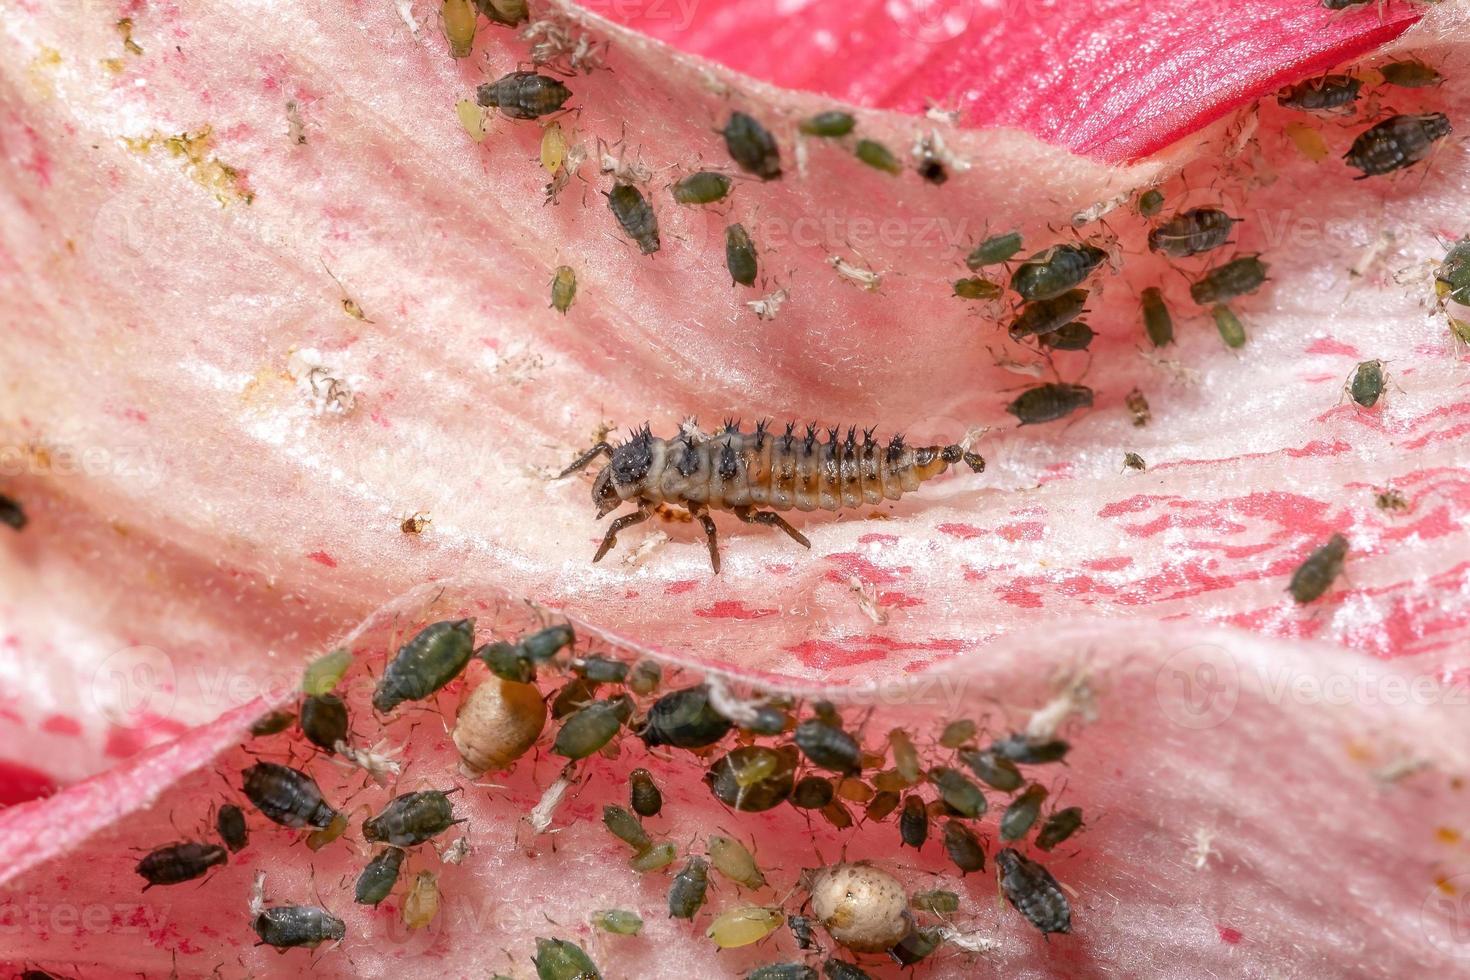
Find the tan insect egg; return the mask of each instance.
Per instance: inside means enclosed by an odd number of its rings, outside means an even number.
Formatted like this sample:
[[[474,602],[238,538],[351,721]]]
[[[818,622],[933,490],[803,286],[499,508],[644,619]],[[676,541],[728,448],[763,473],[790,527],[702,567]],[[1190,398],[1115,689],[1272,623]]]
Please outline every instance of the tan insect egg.
[[[815,874],[810,890],[813,912],[835,941],[856,952],[879,952],[889,949],[905,937],[911,926],[907,908],[907,896],[901,883],[891,875],[868,864],[849,863],[829,866]]]
[[[478,686],[461,706],[453,733],[453,740],[462,758],[461,769],[466,775],[475,776],[487,771],[503,770],[532,747],[546,723],[546,707],[537,686],[490,677]]]

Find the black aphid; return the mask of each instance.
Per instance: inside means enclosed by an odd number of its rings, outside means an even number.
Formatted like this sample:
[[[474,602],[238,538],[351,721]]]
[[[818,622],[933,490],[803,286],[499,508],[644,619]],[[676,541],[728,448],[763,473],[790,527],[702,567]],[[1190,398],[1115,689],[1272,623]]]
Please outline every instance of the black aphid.
[[[1412,165],[1424,159],[1436,142],[1448,136],[1453,130],[1448,118],[1444,113],[1430,113],[1419,115],[1395,115],[1377,124],[1357,137],[1344,158],[1349,165],[1363,172],[1357,179],[1386,174]]]
[[[1070,837],[1083,825],[1083,810],[1079,807],[1073,806],[1055,812],[1045,821],[1035,840],[1036,846],[1043,851],[1049,851]]]
[[[477,90],[477,103],[483,107],[497,107],[506,115],[514,119],[530,120],[559,111],[572,93],[564,84],[556,79],[529,71],[515,71],[493,82],[481,84]]]
[[[312,777],[291,767],[271,762],[259,762],[243,772],[243,793],[266,817],[279,824],[293,828],[307,827],[326,828],[337,815],[338,811],[325,801],[318,785]]]
[[[796,783],[790,798],[790,804],[801,809],[820,809],[831,803],[834,797],[834,788],[830,780],[819,776],[812,775],[804,777]]]
[[[393,799],[380,814],[363,822],[363,838],[370,842],[381,842],[400,847],[409,847],[424,843],[463,820],[455,819],[451,802],[444,791],[427,790],[401,795]]]
[[[669,745],[677,748],[694,749],[714,744],[724,737],[731,729],[732,723],[715,709],[710,702],[707,688],[702,685],[668,693],[660,698],[652,705],[638,734],[647,746]]]
[[[787,923],[797,947],[803,950],[810,950],[816,946],[813,932],[814,924],[812,919],[806,916],[793,914],[787,916]]]
[[[757,735],[774,736],[786,731],[791,725],[791,715],[781,707],[769,704],[762,704],[753,709],[751,716],[739,725],[742,730]]]
[[[977,836],[960,821],[951,819],[946,824],[943,841],[946,853],[962,874],[983,871],[985,866],[985,858],[984,851]]]
[[[1016,733],[992,743],[989,751],[999,757],[1020,764],[1045,764],[1059,761],[1065,757],[1070,748],[1069,743],[1061,739],[1049,738],[1033,738],[1020,733]]]
[[[860,967],[842,960],[828,959],[823,963],[823,975],[829,980],[871,980],[870,975]]]
[[[0,522],[18,532],[24,529],[29,521],[20,503],[7,495],[0,494]]]
[[[1033,301],[1027,304],[1011,324],[1008,331],[1010,338],[1014,341],[1054,331],[1075,319],[1085,311],[1088,291],[1080,289],[1073,289],[1051,298]]]
[[[595,701],[595,697],[597,685],[583,677],[574,677],[559,689],[551,703],[551,713],[553,718],[561,719],[570,715]]]
[[[808,719],[797,726],[793,734],[793,741],[811,763],[819,767],[847,775],[857,775],[861,770],[861,751],[856,741],[839,727],[819,719]]]
[[[347,741],[349,725],[348,711],[343,701],[333,693],[319,696],[309,696],[303,699],[299,715],[299,722],[302,732],[310,742],[330,752],[334,751],[338,743]]]
[[[628,183],[617,183],[607,195],[609,207],[625,234],[636,243],[643,254],[651,254],[658,251],[661,246],[656,215],[641,191]]]
[[[759,812],[771,809],[787,799],[794,788],[794,772],[800,756],[794,746],[784,745],[777,749],[755,745],[735,749],[715,762],[704,776],[716,798],[726,805],[743,812]]]
[[[427,626],[401,647],[386,667],[376,687],[372,701],[374,710],[386,714],[403,702],[427,698],[451,682],[463,671],[474,651],[474,619],[442,621]]]
[[[291,948],[315,948],[325,942],[342,940],[345,935],[345,923],[322,908],[307,906],[283,906],[264,909],[254,917],[252,926],[262,944],[281,950]]]
[[[818,975],[815,970],[806,964],[793,962],[767,965],[758,968],[747,974],[745,980],[818,980]]]
[[[922,799],[915,795],[909,795],[904,799],[903,808],[899,821],[899,830],[902,843],[920,850],[927,839],[929,830],[929,821],[927,809]]]
[[[634,811],[642,817],[650,817],[658,815],[662,806],[662,796],[649,771],[643,768],[633,769],[629,775],[630,795],[630,802]]]
[[[1326,592],[1341,573],[1349,545],[1348,540],[1341,534],[1334,534],[1326,543],[1314,550],[1292,575],[1288,590],[1297,603],[1304,604],[1314,601]]]
[[[1151,230],[1148,237],[1150,251],[1163,253],[1173,257],[1187,257],[1217,248],[1227,243],[1234,224],[1240,220],[1217,208],[1194,208],[1177,214]]]
[[[278,710],[269,713],[256,720],[252,725],[250,730],[251,736],[262,737],[280,733],[290,726],[295,720],[295,714],[289,710]]]
[[[1066,383],[1047,383],[1026,390],[1006,407],[1007,412],[1016,416],[1022,425],[1035,424],[1058,420],[1082,408],[1092,407],[1094,391],[1086,386]]]
[[[732,283],[750,286],[754,285],[758,272],[758,262],[755,247],[747,231],[742,224],[736,223],[726,227],[726,259],[727,269],[732,278]]]
[[[1277,96],[1278,104],[1284,107],[1307,111],[1331,110],[1344,107],[1358,101],[1362,80],[1346,75],[1326,75],[1319,78],[1307,79],[1283,89]]]
[[[629,665],[619,660],[597,655],[592,655],[573,662],[571,666],[573,671],[593,683],[609,683],[620,684],[625,681],[630,670]]]
[[[222,804],[216,814],[216,832],[231,853],[237,852],[245,848],[248,842],[248,830],[243,811],[236,804]]]
[[[914,928],[901,941],[889,950],[890,956],[902,966],[910,966],[922,960],[934,952],[941,944],[943,940],[942,934],[937,929],[929,928]]]
[[[1194,301],[1202,306],[1223,303],[1233,298],[1253,292],[1266,281],[1268,267],[1254,254],[1239,257],[1211,270],[1189,288]]]
[[[1470,306],[1470,236],[1451,244],[1445,258],[1436,271],[1436,293],[1442,300],[1446,299],[1462,305]]]
[[[200,878],[213,868],[227,863],[228,859],[226,849],[214,844],[186,841],[173,843],[156,849],[141,859],[136,866],[136,873],[147,881],[144,891],[154,886],[177,884]]]
[[[722,132],[730,155],[742,169],[759,177],[763,180],[771,180],[781,177],[779,149],[773,136],[757,121],[749,115],[734,111]]]
[[[398,880],[406,853],[402,848],[390,846],[384,849],[367,864],[359,875],[355,887],[355,903],[376,906],[387,898]]]
[[[1422,61],[1415,59],[1408,59],[1403,61],[1389,62],[1378,67],[1383,76],[1385,83],[1399,87],[1410,88],[1419,88],[1437,86],[1443,82],[1443,76],[1439,71]]]
[[[1044,933],[1069,933],[1071,912],[1068,900],[1055,879],[1043,866],[1008,848],[1001,851],[995,858],[1002,891],[1009,902],[1034,926]]]
[[[1346,389],[1353,401],[1361,407],[1370,408],[1374,406],[1381,396],[1384,389],[1383,361],[1375,359],[1359,363],[1355,368],[1347,383]]]
[[[525,655],[536,664],[549,661],[564,649],[571,647],[575,642],[575,635],[571,625],[561,624],[544,628],[525,637],[517,644]]]
[[[1024,779],[1013,760],[998,755],[993,750],[960,752],[959,759],[970,768],[975,775],[988,785],[1004,792],[1013,792],[1022,786]]]
[[[1019,266],[1012,275],[1011,286],[1027,302],[1055,298],[1079,285],[1107,258],[1107,253],[1102,249],[1086,244],[1062,244],[1034,255]]]
[[[1086,351],[1097,334],[1088,323],[1078,320],[1074,320],[1052,332],[1039,335],[1037,339],[1040,346],[1053,350],[1066,351]]]
[[[668,896],[669,916],[675,918],[692,919],[705,902],[708,883],[708,864],[704,858],[692,855],[682,870],[675,875]]]

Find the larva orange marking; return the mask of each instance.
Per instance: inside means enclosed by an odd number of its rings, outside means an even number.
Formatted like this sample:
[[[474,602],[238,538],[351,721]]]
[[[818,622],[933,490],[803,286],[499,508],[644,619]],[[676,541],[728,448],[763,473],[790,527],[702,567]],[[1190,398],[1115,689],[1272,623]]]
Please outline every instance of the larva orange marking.
[[[864,430],[860,440],[855,426],[848,429],[844,438],[839,427],[830,428],[824,442],[813,424],[800,433],[792,422],[779,435],[763,420],[750,432],[742,431],[738,421],[727,421],[723,429],[708,435],[689,424],[675,438],[655,438],[647,425],[631,433],[629,440],[617,446],[602,441],[574,461],[558,478],[580,470],[602,455],[609,458],[591,488],[599,520],[625,503],[635,503],[638,510],[614,519],[592,561],[597,562],[615,545],[617,532],[648,519],[659,504],[684,506],[706,531],[713,571],[720,572],[716,530],[708,510],[728,510],[745,522],[779,528],[808,549],[810,542],[776,511],[847,510],[900,498],[962,460],[975,473],[984,471],[984,459],[958,445],[913,447],[896,434],[886,446],[874,439],[874,429]]]

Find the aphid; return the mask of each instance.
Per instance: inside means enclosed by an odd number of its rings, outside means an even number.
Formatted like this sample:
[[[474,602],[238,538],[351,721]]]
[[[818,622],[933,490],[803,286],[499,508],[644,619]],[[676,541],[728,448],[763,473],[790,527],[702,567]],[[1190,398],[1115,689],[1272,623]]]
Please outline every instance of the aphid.
[[[759,967],[747,974],[745,980],[819,980],[816,971],[806,964],[793,962],[776,964]]]
[[[837,781],[836,789],[836,795],[842,799],[856,803],[866,803],[873,798],[875,792],[871,786],[857,778],[848,778]]]
[[[966,266],[974,271],[986,266],[1003,263],[1009,260],[1023,248],[1022,235],[1016,230],[987,238],[976,245],[966,257]]]
[[[375,689],[372,701],[374,709],[384,715],[405,701],[426,699],[458,677],[473,654],[474,618],[436,622],[427,626],[402,646],[387,666]]]
[[[1419,115],[1395,115],[1375,125],[1357,137],[1344,158],[1348,165],[1363,172],[1357,179],[1365,179],[1370,176],[1386,174],[1413,165],[1426,157],[1434,143],[1448,136],[1453,131],[1448,118],[1444,113],[1430,113]]]
[[[1146,398],[1139,389],[1133,388],[1125,398],[1125,405],[1128,409],[1132,417],[1134,427],[1144,427],[1151,419],[1151,411]]]
[[[577,284],[575,270],[565,264],[557,267],[550,282],[551,294],[551,306],[559,312],[565,315],[575,300],[577,288]]]
[[[902,173],[903,166],[890,150],[883,143],[870,139],[860,139],[857,144],[854,152],[858,159],[873,168],[895,175]]]
[[[606,683],[621,684],[626,680],[630,669],[629,665],[614,659],[598,655],[591,655],[572,662],[571,669],[591,683],[598,684]]]
[[[889,734],[889,743],[893,753],[895,766],[899,774],[908,785],[916,784],[922,777],[922,771],[918,753],[909,735],[903,729],[893,729]]]
[[[911,905],[915,908],[937,915],[952,915],[958,911],[960,902],[958,894],[947,890],[938,889],[914,894],[911,899]]]
[[[1298,604],[1307,604],[1322,596],[1331,586],[1342,570],[1349,545],[1347,538],[1340,533],[1332,535],[1328,542],[1315,549],[1293,573],[1288,590]]]
[[[380,814],[362,822],[363,839],[370,842],[381,842],[400,847],[408,847],[422,844],[463,820],[454,818],[452,805],[445,791],[426,790],[401,795],[393,799]]]
[[[518,645],[525,655],[534,662],[541,663],[549,661],[564,649],[571,647],[575,642],[575,634],[571,625],[559,624],[542,629],[523,638]]]
[[[350,650],[346,648],[339,648],[310,662],[303,673],[302,690],[309,697],[322,697],[331,693],[340,682],[343,676],[352,663],[353,658]]]
[[[1044,933],[1069,933],[1071,912],[1068,900],[1053,876],[1041,865],[1008,848],[998,853],[995,859],[1001,888],[1006,898],[1031,924]]]
[[[1323,7],[1332,10],[1344,10],[1354,6],[1359,6],[1373,1],[1371,0],[1321,0]]]
[[[748,233],[742,224],[734,223],[726,228],[726,259],[727,269],[732,278],[732,284],[754,285],[758,272],[758,262],[755,248]]]
[[[554,178],[566,160],[568,145],[565,134],[558,122],[552,121],[544,127],[539,153],[541,166]]]
[[[752,734],[770,736],[781,734],[790,728],[792,720],[790,714],[782,708],[771,704],[763,704],[754,708],[746,722],[740,724],[741,729]]]
[[[1151,230],[1148,237],[1148,246],[1152,252],[1160,252],[1173,257],[1187,257],[1214,249],[1226,244],[1234,224],[1240,220],[1217,208],[1194,208],[1179,213]]]
[[[370,861],[359,875],[355,885],[355,903],[376,906],[387,898],[398,879],[406,852],[398,847],[387,847]]]
[[[999,756],[993,750],[961,752],[959,758],[986,784],[1004,792],[1013,792],[1023,784],[1023,778],[1013,760]]]
[[[829,980],[872,980],[869,974],[856,965],[835,959],[827,959],[823,965],[823,975]]]
[[[946,804],[961,815],[967,817],[980,817],[988,810],[988,804],[982,791],[959,771],[948,767],[936,767],[928,772],[930,781],[936,786]]]
[[[1054,331],[1075,319],[1084,312],[1088,295],[1087,290],[1075,289],[1049,299],[1037,300],[1026,304],[1010,326],[1008,332],[1013,341]]]
[[[314,852],[323,848],[341,837],[348,828],[349,822],[346,814],[338,812],[332,818],[326,827],[316,829],[309,833],[305,839],[308,848]]]
[[[643,768],[638,768],[629,773],[630,801],[633,810],[641,817],[649,817],[656,816],[662,808],[662,795],[648,770]]]
[[[809,426],[803,438],[791,424],[783,435],[775,435],[763,421],[747,434],[734,421],[710,436],[692,430],[668,440],[653,437],[646,425],[616,449],[602,442],[571,465],[562,476],[585,466],[601,454],[611,457],[591,489],[600,518],[624,502],[636,502],[639,509],[614,521],[593,559],[600,560],[615,544],[617,531],[647,519],[659,503],[683,504],[702,524],[708,540],[712,565],[717,574],[719,565],[714,523],[705,508],[728,509],[745,522],[780,528],[805,548],[811,543],[777,513],[757,511],[757,507],[839,510],[901,497],[961,460],[975,472],[983,471],[984,459],[957,446],[909,447],[897,436],[885,448],[873,439],[869,429],[860,443],[854,426],[843,440],[837,427],[830,428],[826,443],[819,440],[816,426]]]
[[[875,794],[865,810],[865,819],[877,822],[885,820],[898,806],[900,802],[900,798],[897,792],[885,790]]]
[[[1299,122],[1290,122],[1284,127],[1284,131],[1301,154],[1313,163],[1325,160],[1331,152],[1322,134],[1312,126]]]
[[[852,776],[861,771],[861,751],[855,740],[840,728],[817,719],[808,719],[797,726],[793,734],[793,741],[811,763],[822,768]]]
[[[974,721],[969,719],[958,719],[947,723],[939,738],[939,744],[945,748],[958,749],[973,739],[976,732],[976,725]]]
[[[533,962],[536,967],[538,980],[601,980],[601,975],[596,966],[580,946],[570,941],[555,938],[547,939],[536,937],[536,953],[533,957]]]
[[[506,769],[534,745],[545,725],[547,711],[539,689],[533,684],[506,681],[498,677],[491,677],[479,684],[460,707],[452,736],[461,759],[461,769],[470,776]]]
[[[1137,210],[1140,216],[1150,218],[1156,216],[1162,209],[1165,202],[1165,198],[1162,192],[1156,188],[1152,188],[1140,194],[1137,203]]]
[[[1174,332],[1172,317],[1163,299],[1161,290],[1157,287],[1147,287],[1141,294],[1141,306],[1146,334],[1156,348],[1165,346],[1173,342]]]
[[[1058,420],[1081,408],[1091,407],[1093,403],[1093,390],[1080,384],[1060,383],[1047,383],[1026,390],[1006,407],[1006,411],[1019,419],[1021,425],[1036,424]]]
[[[559,111],[572,93],[563,83],[553,78],[530,71],[514,71],[495,81],[478,85],[476,102],[483,107],[496,107],[505,115],[513,119],[530,120]]]
[[[1438,86],[1444,81],[1442,74],[1427,63],[1416,59],[1409,59],[1401,61],[1389,62],[1378,67],[1385,83],[1399,87],[1410,88],[1418,88]]]
[[[554,740],[552,751],[573,760],[585,758],[600,750],[612,740],[628,716],[627,703],[619,698],[591,702],[571,713],[563,723]]]
[[[704,934],[720,949],[738,948],[758,942],[766,937],[784,922],[784,916],[779,907],[744,906],[731,909],[722,913],[713,920]]]
[[[836,138],[848,135],[855,127],[855,118],[849,113],[838,110],[828,110],[803,120],[798,125],[799,131],[806,135],[824,138]]]
[[[1003,292],[1002,287],[982,277],[973,277],[956,280],[953,285],[953,294],[961,298],[975,300],[988,300],[998,298]]]
[[[1049,738],[1033,738],[1023,734],[1016,733],[994,742],[989,750],[997,756],[1019,764],[1045,764],[1059,761],[1064,758],[1070,748],[1070,744],[1064,740]]]
[[[625,808],[614,804],[606,804],[603,808],[603,822],[610,832],[631,847],[639,854],[651,845],[652,841],[636,816]]]
[[[697,749],[716,743],[726,735],[733,724],[711,705],[707,687],[701,685],[671,692],[659,698],[650,708],[638,733],[647,747],[666,745],[688,749]],[[616,459],[609,469],[617,469]]]
[[[767,181],[781,177],[779,149],[773,136],[757,121],[747,114],[735,111],[722,131],[729,154],[742,169]]]
[[[347,708],[339,697],[327,694],[319,696],[309,696],[303,699],[299,715],[299,724],[303,733],[310,742],[330,752],[334,751],[335,744],[347,741],[349,723]]]
[[[28,519],[20,503],[7,495],[0,494],[0,522],[19,532],[27,525]]]
[[[807,916],[791,914],[787,918],[787,925],[798,948],[804,950],[810,950],[816,946],[813,934],[813,920]]]
[[[1403,494],[1395,488],[1389,487],[1382,490],[1376,491],[1374,496],[1375,504],[1380,510],[1390,511],[1402,511],[1408,509],[1409,503]]]
[[[243,811],[236,804],[224,804],[219,809],[216,816],[216,832],[232,854],[246,848],[248,841],[248,830]]]
[[[913,929],[889,950],[890,955],[896,962],[905,967],[914,965],[934,952],[942,942],[943,938],[939,930],[931,928]]]
[[[259,762],[243,772],[243,793],[263,814],[276,823],[293,828],[309,826],[324,828],[331,824],[339,812],[326,802],[316,781],[305,773],[284,765],[268,762]]]
[[[1470,235],[1450,245],[1444,260],[1436,271],[1435,282],[1436,294],[1442,300],[1449,300],[1461,305],[1470,305]]]
[[[1040,346],[1054,350],[1067,351],[1084,351],[1088,349],[1096,334],[1088,324],[1082,321],[1072,321],[1052,332],[1040,335],[1037,339]]]
[[[253,918],[252,927],[262,944],[281,950],[292,948],[315,948],[327,941],[341,941],[345,935],[345,922],[323,909],[311,906],[280,906],[262,909]]]
[[[711,862],[716,870],[726,878],[742,886],[753,889],[766,886],[766,880],[748,849],[737,840],[721,835],[711,835],[708,840],[707,850]]]
[[[212,868],[226,864],[228,860],[226,849],[213,844],[185,841],[173,843],[156,849],[142,858],[135,867],[136,873],[147,881],[144,891],[154,886],[178,884],[202,877]]]
[[[443,0],[441,7],[441,21],[444,34],[449,44],[451,56],[457,59],[468,57],[472,49],[478,21],[475,5],[469,0]]]
[[[848,808],[840,801],[834,799],[819,810],[822,815],[836,830],[845,830],[851,828],[854,824],[854,820]]]
[[[662,679],[662,671],[660,665],[654,661],[648,660],[643,660],[634,664],[627,682],[628,688],[639,695],[648,695],[656,691]]]
[[[1094,246],[1085,244],[1061,244],[1034,255],[1021,264],[1012,275],[1011,286],[1026,302],[1055,298],[1079,285],[1107,258],[1107,252]]]
[[[629,866],[640,873],[646,873],[659,870],[671,864],[676,858],[678,854],[676,846],[673,842],[666,841],[655,844],[629,860]]]
[[[1008,841],[1016,840],[1025,836],[1038,818],[1041,807],[1048,794],[1046,788],[1040,784],[1033,784],[1012,801],[1002,816],[999,827],[1001,839]]]
[[[609,206],[626,235],[638,244],[642,254],[650,254],[659,250],[661,246],[656,215],[641,192],[633,185],[618,182],[607,195]]]
[[[708,883],[708,865],[705,859],[696,855],[690,857],[681,871],[676,874],[672,882],[668,896],[669,917],[687,919],[692,919],[705,902]]]
[[[1358,363],[1345,385],[1345,390],[1354,402],[1362,407],[1371,408],[1377,403],[1384,389],[1383,361],[1375,359]]]
[[[984,870],[985,858],[983,849],[975,833],[958,820],[949,820],[946,824],[943,843],[947,855],[963,875]]]
[[[1196,303],[1203,306],[1220,303],[1256,291],[1266,280],[1268,266],[1259,260],[1258,255],[1247,255],[1232,260],[1208,272],[1190,287],[1190,295]]]
[[[421,870],[415,877],[414,882],[405,898],[402,910],[402,921],[410,931],[427,926],[438,913],[440,900],[436,874],[428,870]]]
[[[899,821],[899,830],[902,843],[920,850],[927,839],[929,828],[929,820],[927,810],[921,798],[915,795],[909,795],[904,800],[903,808]]]
[[[1218,332],[1222,340],[1228,348],[1235,349],[1242,347],[1247,339],[1244,326],[1234,312],[1227,306],[1222,304],[1215,306],[1212,310],[1212,315],[1217,327]]]
[[[1067,839],[1081,827],[1084,813],[1080,807],[1073,806],[1054,812],[1043,824],[1035,840],[1036,846],[1043,851],[1049,851]]]
[[[820,809],[831,803],[834,797],[834,789],[830,780],[815,775],[805,777],[796,783],[789,802],[799,809]]]
[[[640,933],[643,926],[643,919],[635,912],[618,909],[608,909],[593,912],[590,918],[593,925],[606,932],[618,935],[636,936]]]
[[[1305,80],[1281,90],[1277,96],[1278,104],[1284,107],[1306,111],[1314,111],[1338,109],[1358,101],[1362,80],[1346,75],[1326,75],[1319,78]]]
[[[795,782],[794,773],[799,756],[794,746],[785,745],[778,749],[761,746],[747,746],[735,749],[712,765],[704,777],[716,798],[726,805],[743,812],[762,812],[778,805],[790,796]],[[748,769],[760,771],[760,777],[753,780],[744,772]]]
[[[890,948],[907,934],[911,926],[906,895],[900,882],[888,873],[866,863],[842,863],[823,868],[813,876],[809,889],[813,914],[837,943],[857,952],[878,952]]]
[[[682,178],[672,186],[672,195],[676,203],[687,205],[701,205],[717,202],[727,197],[732,185],[732,179],[725,174],[714,171],[698,171]]]

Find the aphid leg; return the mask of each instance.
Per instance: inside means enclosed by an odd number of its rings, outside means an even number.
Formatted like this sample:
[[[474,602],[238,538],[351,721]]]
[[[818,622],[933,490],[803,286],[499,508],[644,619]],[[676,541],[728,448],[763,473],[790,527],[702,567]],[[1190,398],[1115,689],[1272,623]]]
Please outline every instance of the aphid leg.
[[[616,544],[616,537],[618,532],[628,527],[646,520],[652,515],[650,510],[645,504],[636,512],[619,517],[613,521],[592,560],[595,563],[605,556]]]
[[[600,455],[612,456],[612,447],[604,440],[598,443],[577,459],[558,475],[557,479],[563,478],[587,466]]]
[[[749,524],[759,524],[779,528],[786,533],[799,544],[806,548],[810,549],[811,545],[809,540],[776,512],[757,512],[751,507],[736,507],[733,511],[738,518]]]
[[[712,567],[714,574],[719,574],[720,568],[720,561],[717,542],[717,534],[715,525],[711,517],[701,508],[690,507],[691,513],[704,529],[707,537]]]

